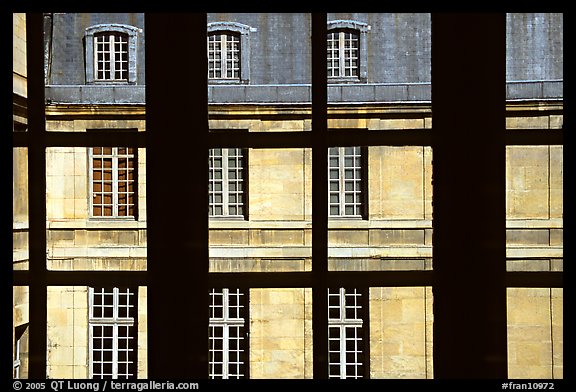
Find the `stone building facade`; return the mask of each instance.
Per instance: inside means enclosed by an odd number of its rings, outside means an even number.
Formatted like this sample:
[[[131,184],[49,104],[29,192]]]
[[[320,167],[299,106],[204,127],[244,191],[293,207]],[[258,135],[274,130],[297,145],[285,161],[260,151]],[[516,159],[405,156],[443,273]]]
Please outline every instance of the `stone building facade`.
[[[430,146],[357,146],[329,150],[330,207],[328,263],[331,271],[433,270],[433,152]],[[212,149],[210,163],[209,269],[214,272],[311,271],[312,262],[312,152],[305,148]],[[47,269],[61,271],[146,271],[146,148],[118,146],[114,147],[49,147],[46,152]],[[307,132],[311,130],[311,51],[309,14],[221,14],[208,14],[208,70],[209,128],[248,132]],[[430,14],[328,14],[328,128],[374,131],[424,129],[432,131],[431,28]],[[146,131],[145,35],[144,14],[52,14],[45,14],[46,130],[60,132]],[[433,378],[433,287],[372,287],[362,292],[350,287],[331,289],[329,297],[330,375],[336,377],[405,378]],[[147,287],[51,286],[48,290],[47,316],[48,322],[47,375],[52,378],[147,377]],[[211,293],[210,372],[212,377],[312,378],[312,295],[308,288],[254,288],[243,292],[229,288]],[[544,146],[508,146],[506,167],[507,265],[508,271],[562,271],[563,247],[563,146]],[[562,14],[508,14],[506,123],[508,129],[562,129],[563,120]],[[508,293],[508,369],[510,378],[562,378],[562,288],[509,288]],[[27,269],[26,149],[14,147],[14,269]],[[14,13],[14,131],[26,130],[25,15]],[[14,287],[15,357],[19,356],[18,376],[26,377],[27,288]],[[193,299],[182,299],[192,307]]]

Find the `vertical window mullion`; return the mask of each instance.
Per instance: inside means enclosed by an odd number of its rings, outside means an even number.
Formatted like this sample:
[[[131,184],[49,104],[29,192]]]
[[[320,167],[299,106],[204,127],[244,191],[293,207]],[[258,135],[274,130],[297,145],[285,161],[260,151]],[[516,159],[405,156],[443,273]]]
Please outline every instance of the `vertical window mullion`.
[[[222,152],[222,168],[221,166],[222,172],[222,211],[223,215],[228,216],[229,214],[229,199],[230,195],[229,188],[229,176],[228,153],[228,149],[223,147]],[[227,298],[227,294],[223,297]]]
[[[114,80],[115,78],[116,80],[116,72],[115,74],[116,66],[116,51],[115,44],[116,42],[115,37],[115,33],[114,35],[113,33],[109,35],[110,39],[109,42],[110,52],[109,50],[110,58],[110,79]]]
[[[89,146],[88,151],[88,163],[89,167],[88,174],[89,188],[90,186],[89,197],[89,216],[94,216],[94,195],[95,197],[94,188],[94,175],[93,148]]]
[[[113,332],[112,347],[112,378],[114,379],[118,379],[118,350],[119,330],[118,332],[119,326],[117,322],[113,322],[112,328]]]
[[[112,214],[115,218],[119,216],[119,210],[118,205],[119,201],[118,188],[118,183],[119,179],[118,172],[118,147],[112,147],[112,152],[111,150],[112,158],[112,210]]]
[[[346,183],[345,176],[345,147],[339,147],[338,151],[339,167],[339,202],[340,216],[345,216],[346,212],[345,207],[346,207],[345,198],[345,187]]]
[[[339,288],[339,297],[340,319],[339,317],[340,324],[339,329],[340,327],[340,378],[345,379],[347,375],[346,372],[346,326],[345,322],[346,318],[346,312],[345,289],[343,288]]]
[[[340,351],[340,379],[347,379],[346,368],[346,327],[343,323],[339,326],[340,332],[340,339],[339,343]]]
[[[339,75],[341,76],[345,76],[345,68],[344,64],[345,58],[344,37],[344,33],[345,32],[342,31],[338,32],[338,48],[339,70]]]
[[[225,288],[223,291],[223,341],[222,348],[223,352],[222,358],[223,378],[228,379],[229,377],[229,340],[230,336],[229,331],[230,326],[229,307],[230,302],[229,299],[229,289]]]
[[[221,77],[223,78],[227,78],[227,47],[227,35],[223,33],[220,37],[221,37],[220,45],[221,51]]]

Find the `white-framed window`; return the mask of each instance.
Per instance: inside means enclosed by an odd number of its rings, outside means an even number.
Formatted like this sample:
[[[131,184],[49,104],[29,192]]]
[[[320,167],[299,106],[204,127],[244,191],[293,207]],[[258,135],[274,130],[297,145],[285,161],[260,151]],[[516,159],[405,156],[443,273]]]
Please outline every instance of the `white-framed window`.
[[[329,350],[329,378],[351,378],[356,379],[364,377],[364,341],[362,295],[360,291],[356,289],[351,289],[339,288],[337,289],[328,289],[328,328]]]
[[[245,202],[246,198],[246,183],[245,179],[246,169],[246,153],[244,149],[238,148],[216,148],[209,151],[209,215],[213,217],[219,216],[232,217],[244,217],[246,214]]]
[[[118,24],[102,24],[88,27],[85,32],[85,50],[86,82],[90,84],[97,83],[118,83],[123,84],[136,83],[137,75],[137,35],[143,31],[133,26]]]
[[[367,32],[371,29],[366,23],[348,20],[337,20],[328,22],[327,29],[327,70],[329,82],[350,82],[365,81],[367,76]]]
[[[96,81],[128,81],[128,38],[126,34],[115,32],[107,32],[105,33],[100,33],[94,36],[94,59],[95,70],[94,72]]]
[[[228,32],[219,32],[208,35],[208,75],[209,79],[217,79],[240,80],[240,41],[239,34]]]
[[[214,379],[238,379],[246,377],[247,365],[246,357],[247,353],[246,324],[246,295],[239,289],[225,289],[213,289],[210,294],[209,345],[209,378]]]
[[[136,336],[136,290],[128,288],[95,288],[89,287],[89,336],[90,354],[89,358],[90,366],[90,377],[96,379],[127,379],[136,377],[136,357],[137,353]]]
[[[329,148],[329,163],[328,167],[329,173],[329,216],[334,217],[363,217],[365,214],[365,192],[363,188],[365,186],[363,156],[364,155],[363,148],[355,146],[356,147],[335,147]]]
[[[359,77],[359,35],[356,31],[350,30],[336,30],[328,33],[328,53],[327,57],[328,61],[328,77]]]
[[[136,176],[136,149],[129,147],[91,147],[89,153],[91,187],[90,208],[92,217],[103,218],[136,217],[136,189],[137,185]]]
[[[248,83],[249,79],[251,49],[250,38],[250,34],[258,30],[252,27],[236,22],[210,22],[207,27],[208,83]]]

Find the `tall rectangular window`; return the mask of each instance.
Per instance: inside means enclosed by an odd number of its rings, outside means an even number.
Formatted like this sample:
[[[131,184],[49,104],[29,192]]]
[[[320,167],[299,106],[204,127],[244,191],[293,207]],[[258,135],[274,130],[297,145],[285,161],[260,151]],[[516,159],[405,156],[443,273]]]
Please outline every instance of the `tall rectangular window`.
[[[127,288],[93,288],[89,289],[90,300],[89,305],[90,363],[90,377],[97,379],[111,378],[116,379],[126,379],[136,377],[136,346],[136,327],[135,323],[136,313],[136,301],[135,290]]]
[[[328,328],[329,350],[329,378],[351,378],[355,379],[364,377],[364,370],[365,364],[363,318],[362,295],[360,291],[356,289],[337,288],[339,289],[328,289]]]
[[[117,33],[104,33],[95,35],[95,42],[94,46],[95,56],[95,63],[94,61],[96,80],[101,81],[128,81],[128,38],[125,34]]]
[[[359,77],[359,35],[357,32],[348,30],[336,30],[328,33],[327,38],[328,77]]]
[[[210,34],[208,37],[208,79],[229,79],[240,80],[240,40],[239,36],[231,33],[221,32],[222,33]]]
[[[209,346],[210,353],[209,364],[209,375],[211,379],[234,379],[245,378],[247,365],[246,352],[247,343],[246,338],[246,295],[238,289],[231,289],[225,288],[221,290],[213,289],[210,295]]]
[[[135,217],[136,213],[136,156],[134,148],[109,147],[95,147],[90,149],[91,183],[92,181],[91,190],[92,194],[91,201],[91,209],[93,217]]]
[[[362,163],[363,157],[363,152],[361,147],[331,147],[329,151],[329,215],[333,217],[343,216],[352,217],[361,217],[365,214],[364,210],[365,204],[363,200],[364,196],[363,185],[363,167]]]
[[[237,148],[227,148],[225,149],[210,149],[209,156],[209,216],[218,216],[243,217],[245,214],[245,191],[246,187],[245,180],[245,154],[243,149]]]

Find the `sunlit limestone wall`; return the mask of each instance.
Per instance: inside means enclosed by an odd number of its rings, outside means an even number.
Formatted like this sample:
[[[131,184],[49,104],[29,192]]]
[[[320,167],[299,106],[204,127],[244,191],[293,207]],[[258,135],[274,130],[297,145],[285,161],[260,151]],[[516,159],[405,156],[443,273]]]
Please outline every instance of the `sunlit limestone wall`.
[[[250,378],[296,379],[312,378],[312,354],[312,296],[311,289],[277,288],[279,289],[250,289]]]
[[[507,270],[512,271],[563,271],[563,146],[545,146],[508,146],[506,152],[507,260]],[[510,378],[554,379],[563,377],[563,290],[559,288],[508,288],[507,293],[508,317],[508,374]],[[541,113],[537,115],[512,117],[507,122],[510,133],[519,128],[538,128],[554,130],[562,127],[563,117],[558,111],[558,106],[550,104],[532,105],[532,111],[547,107],[550,114]],[[531,106],[526,104],[525,110]]]
[[[508,321],[508,377],[515,379],[563,379],[563,290],[559,288],[508,288],[507,293]]]
[[[432,340],[433,316],[432,310],[433,304],[432,287],[389,287],[385,288],[370,288],[370,378],[414,379],[428,379],[433,378],[433,344]]]

